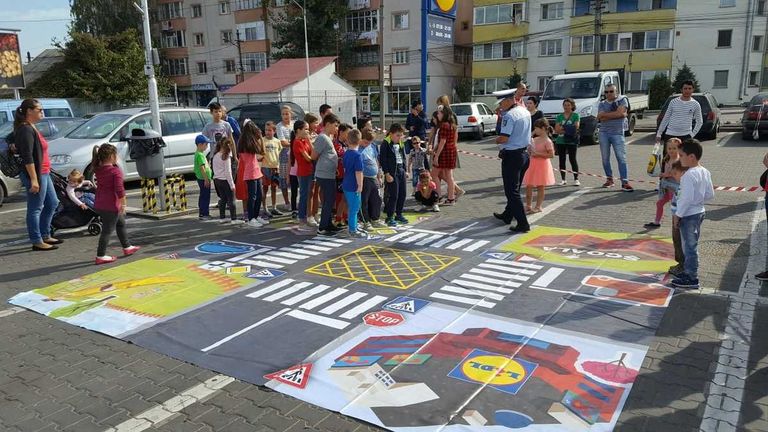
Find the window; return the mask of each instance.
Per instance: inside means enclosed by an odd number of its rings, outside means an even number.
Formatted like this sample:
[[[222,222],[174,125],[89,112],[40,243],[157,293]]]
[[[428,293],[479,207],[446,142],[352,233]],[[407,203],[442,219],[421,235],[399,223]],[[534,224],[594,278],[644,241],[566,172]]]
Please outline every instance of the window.
[[[476,7],[474,10],[474,25],[505,23],[519,23],[525,20],[525,3],[519,3],[500,5],[495,5],[480,7]]]
[[[361,33],[365,32],[378,31],[379,27],[378,22],[378,10],[373,10],[369,11],[358,11],[349,13],[346,18],[347,32],[356,33]]]
[[[221,41],[223,45],[231,44],[234,40],[233,38],[233,34],[232,30],[224,30],[222,31],[221,32]]]
[[[538,90],[543,91],[546,87],[551,78],[551,76],[539,76],[537,82],[538,80]]]
[[[730,48],[731,46],[732,30],[718,30],[717,48]]]
[[[629,91],[636,91],[634,92],[647,91],[648,89],[648,83],[658,74],[669,76],[669,71],[663,70],[650,70],[652,71],[631,72],[629,75],[629,82],[628,87]]]
[[[229,59],[224,61],[223,60],[225,73],[232,74],[232,73],[236,73],[236,64],[235,60]]]
[[[755,51],[761,51],[762,49],[762,40],[763,36],[753,36],[752,46],[752,50]]]
[[[163,59],[163,68],[166,75],[171,76],[187,75],[187,58],[181,58],[179,59]]]
[[[182,2],[175,2],[169,3],[161,4],[159,10],[159,16],[161,20],[166,20],[183,17]]]
[[[195,4],[191,6],[192,14],[192,18],[197,18],[202,17],[202,5],[200,4]]]
[[[364,66],[375,65],[379,64],[379,50],[377,46],[368,46],[366,47],[358,47],[354,49],[354,53],[353,62],[356,66]]]
[[[728,88],[728,78],[729,70],[714,70],[714,81],[713,88]]]
[[[763,72],[761,78],[761,82],[760,87],[764,88],[767,87],[768,87],[768,68],[763,68]]]
[[[205,62],[197,62],[197,73],[200,74],[207,74],[207,63]]]
[[[750,71],[749,74],[748,86],[753,87],[757,87],[759,84],[759,71]]]
[[[491,94],[496,91],[505,89],[507,85],[505,85],[507,78],[482,78],[473,80],[473,94],[479,96]]]
[[[236,10],[240,10],[253,9],[260,8],[262,4],[262,0],[236,0]]]
[[[672,43],[671,39],[672,35],[671,30],[653,31],[629,33],[618,33],[601,35],[600,46],[602,52],[609,52],[639,50],[668,49],[672,48]],[[592,53],[594,50],[594,37],[590,35],[585,36],[573,37],[571,40],[571,54],[577,54]]]
[[[493,60],[511,58],[524,58],[526,55],[524,41],[511,41],[509,42],[501,42],[475,45],[473,48],[473,60]]]
[[[670,9],[675,9],[677,5],[677,0],[639,0],[637,6],[639,10],[647,10]]]
[[[405,64],[409,63],[409,52],[407,47],[402,49],[393,49],[393,64]]]
[[[239,37],[240,37],[247,41],[266,40],[265,25],[264,21],[255,21],[247,23],[238,24],[237,28],[239,33]]]
[[[594,50],[594,36],[589,35],[587,36],[580,36],[571,38],[571,54],[577,54],[592,53]]]
[[[257,53],[243,53],[243,69],[247,72],[261,72],[267,68],[267,61],[265,52],[261,52]]]
[[[392,87],[389,92],[390,112],[394,113],[407,114],[410,110],[412,100],[413,101],[421,99],[420,90],[420,86],[401,86],[397,87]]]
[[[574,0],[573,12],[573,16],[582,16],[587,15],[591,13],[593,9],[591,0]]]
[[[274,0],[274,6],[277,7],[282,7],[287,6],[287,4],[291,1],[289,0]]]
[[[160,44],[161,48],[173,48],[184,47],[186,46],[185,37],[185,31],[174,31],[172,32],[165,32],[161,34]]]
[[[220,2],[219,3],[219,14],[229,14],[230,12],[230,6],[229,1],[222,1]]]
[[[721,8],[726,7],[735,7],[736,3],[736,0],[720,0],[720,6]]]
[[[160,113],[162,132],[163,136],[169,136],[195,133],[199,131],[197,122],[193,121],[192,113],[185,111],[169,111]]]
[[[541,5],[541,20],[555,20],[563,18],[563,12],[564,2],[559,2],[557,3],[549,3]]]
[[[552,40],[545,40],[540,42],[540,56],[557,56],[562,55],[562,39],[554,39]]]
[[[409,12],[394,12],[392,18],[392,30],[404,30],[409,28]]]
[[[766,0],[761,0],[757,2],[757,15],[762,16],[766,15]]]
[[[204,46],[204,37],[203,33],[195,33],[194,36],[194,45],[197,46]]]

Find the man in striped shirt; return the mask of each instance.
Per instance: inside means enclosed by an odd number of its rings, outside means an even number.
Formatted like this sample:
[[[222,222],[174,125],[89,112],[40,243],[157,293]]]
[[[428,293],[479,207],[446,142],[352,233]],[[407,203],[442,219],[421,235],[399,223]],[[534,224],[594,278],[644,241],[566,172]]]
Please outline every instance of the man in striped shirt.
[[[688,80],[683,82],[681,92],[681,96],[670,101],[664,116],[658,128],[656,135],[656,143],[665,142],[671,138],[678,138],[682,141],[695,137],[701,128],[703,123],[701,106],[692,96],[694,89],[693,81]]]

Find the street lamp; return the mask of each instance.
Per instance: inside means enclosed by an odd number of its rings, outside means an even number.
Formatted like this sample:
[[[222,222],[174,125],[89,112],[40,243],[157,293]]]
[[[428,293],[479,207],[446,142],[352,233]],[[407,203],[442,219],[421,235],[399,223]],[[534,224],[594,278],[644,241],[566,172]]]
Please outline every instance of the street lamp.
[[[307,26],[306,9],[306,0],[304,0],[304,7],[295,0],[290,0],[301,9],[303,14],[304,30],[305,53],[306,69],[307,91],[308,104],[307,109],[311,112],[311,98],[310,75],[309,57],[308,44]]]

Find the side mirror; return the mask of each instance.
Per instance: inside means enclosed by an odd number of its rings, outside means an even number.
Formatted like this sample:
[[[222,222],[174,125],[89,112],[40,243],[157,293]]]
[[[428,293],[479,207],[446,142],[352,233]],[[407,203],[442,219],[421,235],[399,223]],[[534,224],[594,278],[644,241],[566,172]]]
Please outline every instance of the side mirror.
[[[353,116],[352,119],[352,124],[357,124],[357,116]]]

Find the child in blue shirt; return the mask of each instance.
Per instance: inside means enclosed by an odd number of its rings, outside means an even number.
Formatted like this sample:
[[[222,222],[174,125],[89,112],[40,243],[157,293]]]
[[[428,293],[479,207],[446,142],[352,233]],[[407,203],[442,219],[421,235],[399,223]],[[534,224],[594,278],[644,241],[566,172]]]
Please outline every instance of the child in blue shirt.
[[[347,148],[343,156],[344,174],[342,182],[342,187],[348,208],[348,227],[350,236],[358,238],[367,238],[367,234],[358,229],[358,213],[361,207],[361,195],[363,187],[363,158],[358,150],[361,137],[360,131],[356,130],[352,130],[348,133],[347,140]]]

